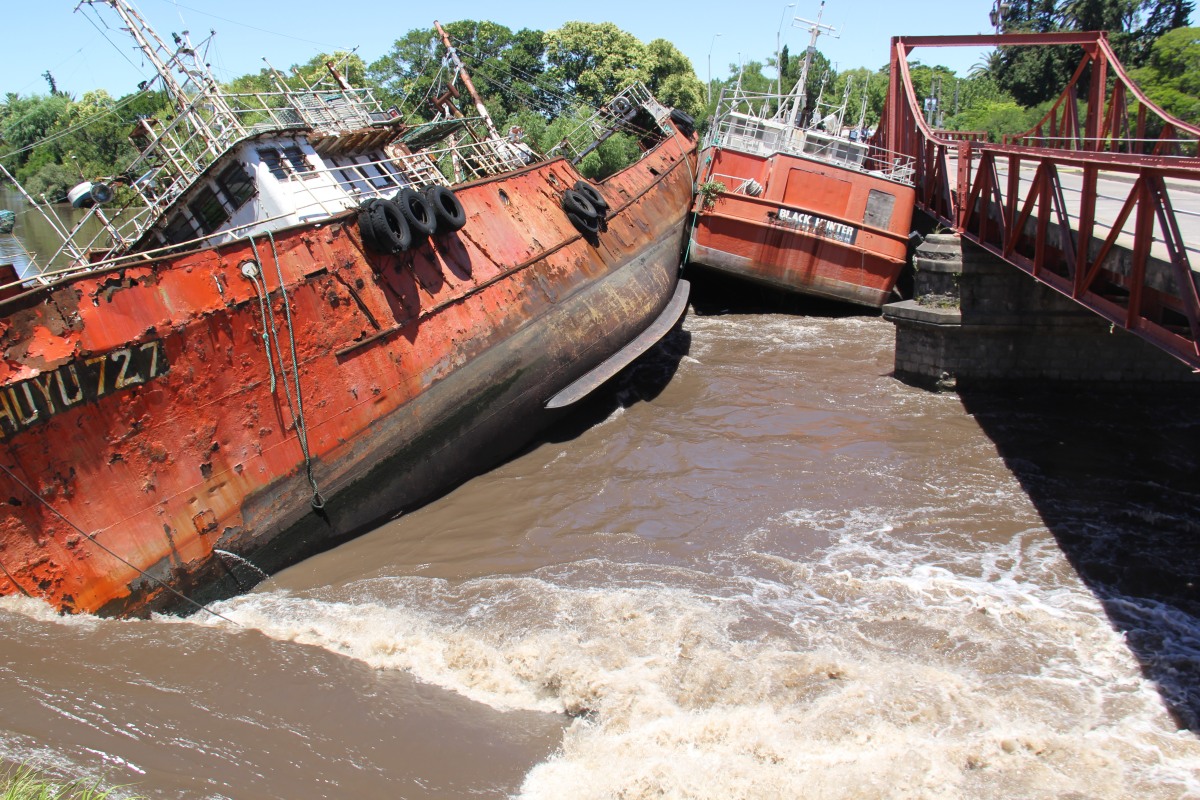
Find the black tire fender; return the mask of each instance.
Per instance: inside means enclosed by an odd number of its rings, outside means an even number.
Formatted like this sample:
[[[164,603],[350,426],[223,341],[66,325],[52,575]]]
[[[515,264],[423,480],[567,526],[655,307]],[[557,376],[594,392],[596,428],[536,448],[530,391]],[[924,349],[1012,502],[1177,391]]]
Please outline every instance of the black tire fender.
[[[563,210],[569,215],[574,214],[579,217],[589,219],[595,222],[599,216],[596,208],[587,198],[577,191],[571,189],[564,191],[561,202]]]
[[[453,191],[447,187],[435,183],[425,189],[425,198],[432,208],[436,221],[438,230],[442,232],[449,232],[458,231],[466,225],[466,214],[461,202]]]
[[[424,237],[431,236],[436,229],[437,225],[434,209],[425,196],[410,187],[405,187],[398,192],[393,201],[406,219],[413,234]]]
[[[578,231],[586,236],[594,236],[599,231],[600,223],[598,218],[594,217],[581,216],[573,212],[567,211],[567,218]]]
[[[369,213],[379,198],[371,198],[359,205],[358,218],[359,231],[364,247],[376,252],[385,252],[383,247],[375,235],[374,230],[374,224]]]
[[[670,112],[670,118],[679,130],[686,136],[691,137],[695,130],[695,120],[691,115],[677,108],[672,108]]]
[[[596,209],[598,216],[606,216],[610,208],[609,204],[604,198],[596,187],[586,181],[581,180],[576,182],[573,188],[577,192],[590,202],[592,206]]]
[[[412,230],[406,217],[395,203],[389,200],[380,199],[370,206],[369,215],[371,234],[379,245],[380,252],[395,254],[406,250],[412,245],[413,239]]]

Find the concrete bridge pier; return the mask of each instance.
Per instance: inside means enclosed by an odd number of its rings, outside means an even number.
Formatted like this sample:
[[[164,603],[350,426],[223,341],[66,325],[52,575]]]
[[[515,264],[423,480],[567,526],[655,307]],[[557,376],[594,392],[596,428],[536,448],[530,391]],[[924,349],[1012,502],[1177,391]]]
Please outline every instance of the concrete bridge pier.
[[[882,316],[896,325],[895,376],[905,382],[937,390],[967,389],[1025,382],[1061,382],[1085,384],[1200,384],[1200,378],[1186,365],[1134,335],[1110,323],[957,234],[929,234],[915,251],[914,299],[886,305]]]

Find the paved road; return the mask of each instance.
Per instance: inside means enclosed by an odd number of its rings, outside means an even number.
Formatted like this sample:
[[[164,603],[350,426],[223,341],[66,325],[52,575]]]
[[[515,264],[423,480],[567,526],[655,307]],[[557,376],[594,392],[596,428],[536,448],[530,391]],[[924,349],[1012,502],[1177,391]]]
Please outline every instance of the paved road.
[[[1170,180],[1168,184],[1168,193],[1185,245],[1185,249],[1193,270],[1200,272],[1200,181],[1186,181]],[[1133,175],[1101,171],[1099,176],[1096,213],[1097,227],[1094,235],[1103,238],[1115,222],[1132,188]],[[1074,223],[1078,221],[1078,212],[1081,199],[1082,173],[1079,169],[1059,169],[1068,215]],[[1151,252],[1153,257],[1168,261],[1169,257],[1159,226],[1156,221],[1154,243]],[[1132,250],[1134,217],[1132,212],[1118,239],[1118,244]],[[1027,196],[1035,171],[1035,165],[1023,166],[1020,179],[1022,200]],[[1002,191],[1007,189],[1007,163],[998,160],[997,165]],[[956,169],[957,160],[951,152],[951,175]]]

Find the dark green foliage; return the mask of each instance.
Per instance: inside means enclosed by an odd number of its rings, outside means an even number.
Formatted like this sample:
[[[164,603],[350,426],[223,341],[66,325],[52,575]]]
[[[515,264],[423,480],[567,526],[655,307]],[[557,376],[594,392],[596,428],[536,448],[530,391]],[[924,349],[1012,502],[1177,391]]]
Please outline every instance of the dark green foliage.
[[[114,101],[105,91],[94,91],[75,101],[63,92],[47,96],[20,97],[10,93],[0,108],[0,151],[3,164],[36,197],[44,196],[53,201],[62,200],[70,187],[86,179],[106,178],[121,174],[137,155],[127,137],[138,116],[160,116],[170,112],[165,96],[157,93],[140,93]]]
[[[1154,42],[1147,64],[1133,73],[1132,77],[1151,99],[1169,113],[1186,122],[1200,125],[1200,27],[1187,27],[1174,29]]]
[[[467,62],[477,88],[493,118],[501,119],[524,108],[557,109],[560,105],[554,84],[545,78],[543,34],[526,28],[516,32],[496,23],[465,20],[448,23],[444,27],[463,60]],[[432,119],[437,110],[428,102],[444,92],[453,74],[442,59],[444,48],[435,29],[413,29],[395,42],[391,52],[370,64],[367,70],[369,79],[378,86],[385,104],[394,104],[418,119]],[[466,97],[464,113],[471,115],[470,102]]]
[[[1140,67],[1148,60],[1154,41],[1170,30],[1185,25],[1194,5],[1193,0],[1014,0],[1007,4],[1000,26],[1004,32],[1036,32],[1104,30],[1109,32],[1109,39],[1121,63],[1128,69]],[[1079,47],[1012,47],[1002,49],[989,68],[999,87],[1009,93],[1022,105],[1030,106],[1055,97],[1068,82],[1082,58]]]

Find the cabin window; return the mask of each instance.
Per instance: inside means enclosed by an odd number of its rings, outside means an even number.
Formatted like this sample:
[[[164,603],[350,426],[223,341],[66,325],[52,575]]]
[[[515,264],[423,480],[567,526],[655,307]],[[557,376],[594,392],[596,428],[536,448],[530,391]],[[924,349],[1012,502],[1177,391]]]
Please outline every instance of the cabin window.
[[[338,168],[333,171],[343,189],[352,194],[366,191],[368,187],[365,182],[357,166],[352,159],[344,157],[334,157],[333,164]]]
[[[235,209],[240,208],[255,192],[254,183],[241,164],[236,163],[231,165],[221,172],[217,180],[218,185],[227,197],[231,205]]]
[[[865,225],[883,229],[887,229],[891,221],[895,199],[894,195],[878,190],[870,189],[863,221]]]
[[[360,158],[360,165],[358,169],[363,176],[368,179],[372,186],[378,189],[385,189],[397,184],[391,174],[384,170],[380,164],[372,163],[365,156]]]
[[[187,207],[204,234],[210,234],[228,220],[230,213],[221,202],[215,191],[207,186],[203,186],[196,194]]]
[[[294,145],[283,148],[283,156],[293,174],[301,178],[306,178],[311,177],[315,174],[313,171],[300,147]]]
[[[355,193],[365,191],[366,188],[364,183],[359,175],[357,170],[353,168],[344,168],[337,171],[342,179],[342,183],[347,187],[350,192]]]
[[[190,220],[182,214],[178,214],[175,218],[164,230],[162,234],[163,238],[167,244],[179,244],[194,239],[196,235]]]
[[[267,167],[274,177],[281,181],[287,179],[287,172],[283,165],[280,152],[273,148],[263,148],[256,151],[262,163]]]
[[[260,159],[277,179],[281,181],[296,177],[304,179],[314,177],[318,174],[310,165],[301,148],[295,145],[290,145],[280,149],[274,148],[262,148],[257,150]]]

